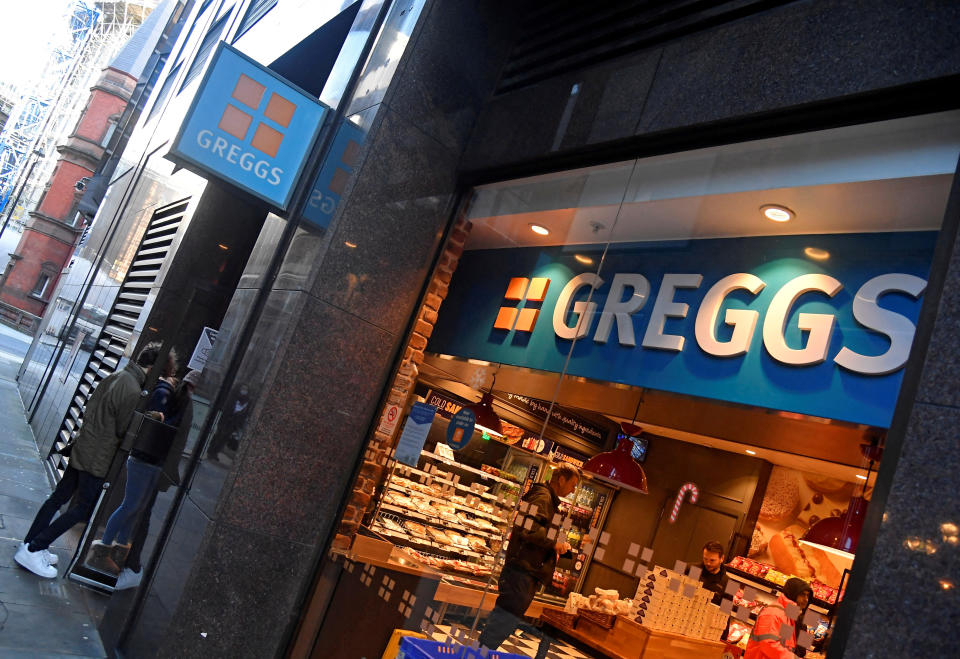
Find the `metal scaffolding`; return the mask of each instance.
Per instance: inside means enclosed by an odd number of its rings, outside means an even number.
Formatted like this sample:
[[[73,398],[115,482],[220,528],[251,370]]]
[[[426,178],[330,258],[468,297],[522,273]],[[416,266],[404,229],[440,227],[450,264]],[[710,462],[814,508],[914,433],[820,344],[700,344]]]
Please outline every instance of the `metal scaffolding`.
[[[107,66],[157,4],[159,0],[128,0],[97,2],[86,0],[67,0],[62,18],[67,30],[55,30],[48,45],[48,57],[43,75],[28,88],[17,90],[10,116],[0,136],[0,215],[12,214],[14,223],[22,223],[26,210],[33,209],[40,201],[44,185],[51,175],[58,159],[56,146],[64,141],[75,126],[86,104],[89,92],[103,68]],[[16,208],[5,208],[15,195],[20,199]],[[29,167],[36,159],[36,167]]]

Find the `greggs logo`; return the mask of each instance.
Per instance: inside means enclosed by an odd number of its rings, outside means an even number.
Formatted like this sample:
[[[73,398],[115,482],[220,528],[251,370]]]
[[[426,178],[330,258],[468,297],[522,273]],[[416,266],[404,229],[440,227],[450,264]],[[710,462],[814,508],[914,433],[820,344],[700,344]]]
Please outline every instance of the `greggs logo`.
[[[824,299],[834,298],[845,286],[829,274],[816,273],[799,275],[785,283],[770,297],[765,309],[725,308],[724,303],[733,292],[745,292],[756,297],[768,284],[752,273],[733,273],[711,284],[696,310],[674,298],[680,289],[697,290],[705,283],[701,274],[663,274],[639,347],[678,353],[684,350],[688,339],[682,335],[667,332],[667,320],[681,321],[690,316],[694,339],[702,352],[717,358],[740,358],[755,344],[755,329],[760,325],[762,346],[774,361],[793,366],[811,366],[830,360],[851,372],[878,377],[901,369],[908,359],[916,327],[910,319],[880,305],[879,298],[892,293],[918,300],[927,285],[924,279],[907,273],[889,273],[869,279],[852,296],[852,316],[865,329],[886,337],[890,345],[879,355],[860,354],[842,345],[838,352],[830,353],[836,318],[834,314],[802,312],[793,321],[804,337],[804,347],[796,348],[786,342],[788,323],[801,296],[811,294]],[[552,315],[553,332],[558,339],[591,340],[597,344],[606,344],[613,334],[621,347],[637,348],[634,317],[653,296],[650,282],[640,273],[615,273],[605,294],[594,294],[608,283],[594,272],[574,276],[559,292]],[[512,278],[504,298],[519,304],[501,307],[494,325],[495,329],[533,332],[541,309],[531,303],[543,303],[549,283],[547,278]],[[728,327],[722,337],[717,331],[718,324]]]
[[[543,303],[551,280],[547,278],[528,278],[518,277],[511,279],[504,297],[505,300],[519,303],[515,306],[501,306],[494,324],[494,329],[523,332],[532,332],[536,324],[541,308],[528,305]]]
[[[236,144],[208,129],[198,131],[196,139],[197,145],[232,164],[236,164],[246,171],[251,171],[259,178],[272,185],[280,184],[284,170],[261,157],[256,152],[272,158],[276,157],[284,138],[283,129],[288,128],[296,110],[297,105],[274,91],[267,97],[265,86],[244,74],[240,74],[235,87],[223,111],[217,127],[225,133],[241,142]],[[255,152],[244,147],[249,144]]]

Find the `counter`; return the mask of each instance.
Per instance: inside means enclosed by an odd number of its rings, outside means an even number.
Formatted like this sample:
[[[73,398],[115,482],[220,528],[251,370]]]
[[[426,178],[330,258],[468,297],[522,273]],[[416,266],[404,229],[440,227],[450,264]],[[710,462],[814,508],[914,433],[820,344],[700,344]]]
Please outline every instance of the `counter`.
[[[721,658],[726,647],[726,643],[694,638],[668,632],[654,631],[623,617],[616,617],[612,629],[607,629],[583,618],[578,618],[574,627],[548,622],[544,624],[612,659],[686,659]],[[541,605],[542,610],[562,611],[562,608],[549,605]]]

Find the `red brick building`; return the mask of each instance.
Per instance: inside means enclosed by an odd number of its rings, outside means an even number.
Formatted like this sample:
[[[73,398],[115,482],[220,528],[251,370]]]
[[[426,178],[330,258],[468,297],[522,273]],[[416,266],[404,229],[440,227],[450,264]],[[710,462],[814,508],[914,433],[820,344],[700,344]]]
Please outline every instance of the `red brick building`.
[[[87,104],[73,132],[64,143],[57,147],[60,157],[37,208],[29,213],[30,219],[0,283],[0,301],[37,316],[42,316],[63,269],[69,261],[84,224],[83,217],[77,213],[77,206],[83,187],[80,181],[93,175],[105,153],[106,146],[136,87],[137,76],[112,65],[106,69],[93,87]]]

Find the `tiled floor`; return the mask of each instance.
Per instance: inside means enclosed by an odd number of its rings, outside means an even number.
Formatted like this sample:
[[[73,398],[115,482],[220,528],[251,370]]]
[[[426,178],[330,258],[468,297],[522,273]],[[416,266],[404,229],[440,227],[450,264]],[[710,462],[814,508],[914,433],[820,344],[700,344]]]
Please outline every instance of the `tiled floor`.
[[[9,342],[0,353],[0,658],[106,657],[96,628],[98,619],[106,605],[107,597],[64,579],[41,579],[14,563],[13,556],[40,505],[50,492],[50,484],[30,428],[27,424],[15,380],[19,364],[17,356],[9,352]],[[79,528],[63,536],[50,549],[58,555],[61,576],[72,556],[79,536]]]

